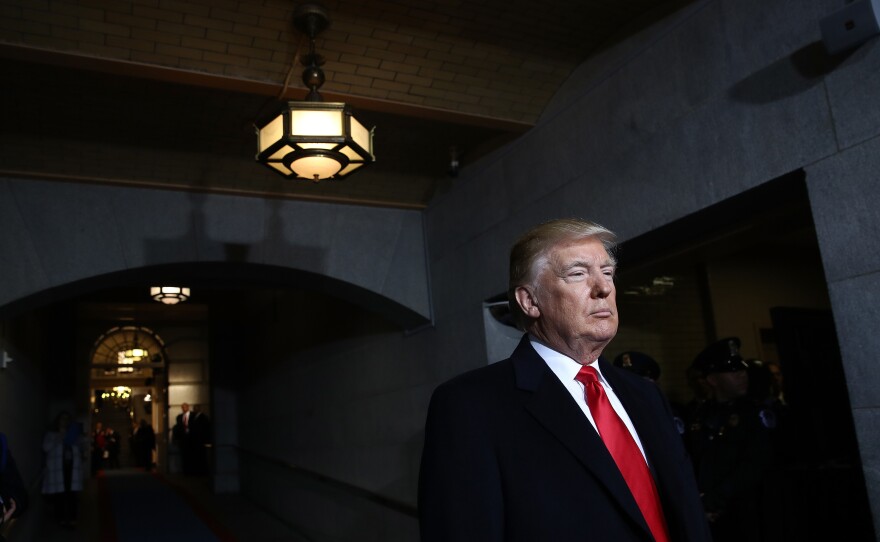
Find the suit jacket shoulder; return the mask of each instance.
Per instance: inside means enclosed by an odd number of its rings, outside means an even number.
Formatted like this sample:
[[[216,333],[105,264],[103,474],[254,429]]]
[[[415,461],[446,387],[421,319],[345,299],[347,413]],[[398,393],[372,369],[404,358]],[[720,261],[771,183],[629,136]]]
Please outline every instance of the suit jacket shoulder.
[[[435,388],[428,410],[419,482],[420,525],[423,542],[471,540],[500,541],[573,540],[583,536],[584,525],[589,523],[591,541],[631,542],[648,540],[650,533],[619,471],[598,435],[571,396],[524,336],[509,359],[456,376]],[[629,412],[650,457],[664,499],[680,501],[667,509],[672,539],[685,542],[709,540],[696,490],[680,467],[692,468],[682,452],[680,464],[677,447],[682,445],[671,421],[664,423],[664,399],[653,384],[621,371],[603,361],[602,370]]]

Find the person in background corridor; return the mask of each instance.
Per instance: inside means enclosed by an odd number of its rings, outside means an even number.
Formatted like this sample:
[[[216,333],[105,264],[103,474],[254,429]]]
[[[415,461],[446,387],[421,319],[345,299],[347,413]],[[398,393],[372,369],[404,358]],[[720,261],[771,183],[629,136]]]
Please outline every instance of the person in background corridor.
[[[119,455],[121,446],[119,434],[111,427],[108,427],[104,430],[106,450],[104,455],[106,459],[105,468],[116,469],[120,467]]]
[[[96,420],[94,430],[91,435],[91,475],[94,477],[105,465],[106,439],[103,423]]]
[[[145,419],[141,419],[134,433],[132,440],[136,466],[150,472],[153,467],[153,461],[152,454],[156,447],[156,442],[155,433],[152,427]]]
[[[61,526],[71,528],[75,527],[78,513],[78,494],[83,490],[83,464],[88,448],[83,432],[81,424],[74,422],[68,412],[63,411],[58,414],[52,427],[44,436],[42,448],[44,452],[45,466],[42,483],[42,493],[50,498],[55,508],[56,518]]]
[[[187,402],[181,403],[181,413],[177,416],[175,425],[172,430],[172,441],[176,444],[179,449],[183,473],[187,475],[197,474],[197,457],[195,445],[196,441],[194,437],[195,427],[195,416]]]
[[[208,474],[209,466],[209,447],[211,442],[212,434],[211,422],[209,417],[206,413],[202,411],[201,405],[195,404],[192,408],[192,425],[190,433],[190,443],[192,447],[192,456],[193,464],[192,473],[198,475],[204,475]]]
[[[21,516],[28,507],[29,500],[28,495],[4,433],[0,433],[0,542],[5,540],[4,535],[13,519]]]

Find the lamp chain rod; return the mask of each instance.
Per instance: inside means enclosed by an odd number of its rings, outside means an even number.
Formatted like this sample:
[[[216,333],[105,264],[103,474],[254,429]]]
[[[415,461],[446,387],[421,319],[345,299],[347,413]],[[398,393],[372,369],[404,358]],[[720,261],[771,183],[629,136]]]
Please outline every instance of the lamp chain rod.
[[[306,100],[313,101],[321,101],[319,90],[324,81],[324,76],[323,71],[320,66],[322,62],[316,51],[316,34],[314,30],[314,23],[310,25],[309,44],[308,65],[303,75],[303,80],[310,90]]]
[[[304,36],[300,36],[296,48],[293,58],[286,75],[280,92],[278,96],[278,100],[283,100],[287,90],[289,87],[289,83],[295,68],[299,62],[302,43]]]

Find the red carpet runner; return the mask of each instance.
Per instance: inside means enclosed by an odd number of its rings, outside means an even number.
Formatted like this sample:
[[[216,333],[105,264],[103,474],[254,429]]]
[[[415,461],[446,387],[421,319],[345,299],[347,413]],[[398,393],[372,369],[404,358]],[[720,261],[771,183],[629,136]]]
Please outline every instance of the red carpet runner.
[[[136,470],[124,469],[103,471],[99,474],[98,483],[99,504],[101,511],[101,542],[151,542],[167,540],[184,540],[188,542],[235,542],[236,538],[230,534],[191,496],[165,482],[159,474],[151,474]]]

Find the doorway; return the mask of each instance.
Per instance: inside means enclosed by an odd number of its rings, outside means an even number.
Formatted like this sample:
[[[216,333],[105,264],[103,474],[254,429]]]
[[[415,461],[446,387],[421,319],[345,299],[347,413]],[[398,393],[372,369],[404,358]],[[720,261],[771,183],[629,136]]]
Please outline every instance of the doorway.
[[[91,464],[92,474],[104,469],[139,468],[151,471],[160,465],[155,435],[165,431],[165,418],[160,415],[165,403],[164,391],[167,387],[167,354],[164,341],[156,332],[146,326],[127,325],[111,327],[94,341],[89,357],[89,409],[92,422],[92,448]]]
[[[787,411],[786,449],[779,453],[778,468],[765,480],[763,510],[768,539],[793,541],[833,535],[837,526],[844,523],[857,534],[853,539],[873,540],[873,528],[829,296],[803,172],[797,171],[626,242],[619,247],[618,302],[621,324],[618,334],[604,353],[610,359],[627,350],[646,352],[662,366],[658,383],[672,402],[684,404],[694,396],[686,374],[695,357],[707,345],[725,336],[741,339],[741,355],[760,364],[778,363],[784,376]]]

